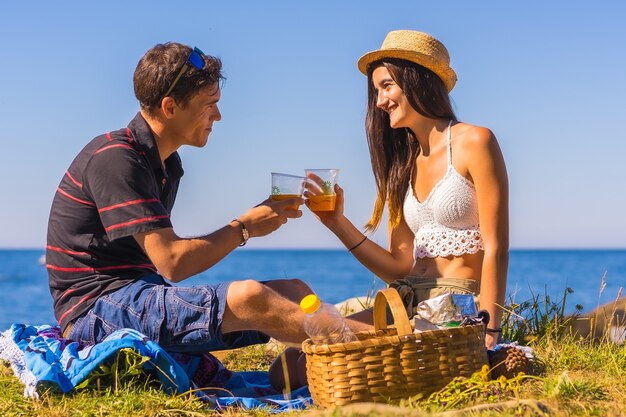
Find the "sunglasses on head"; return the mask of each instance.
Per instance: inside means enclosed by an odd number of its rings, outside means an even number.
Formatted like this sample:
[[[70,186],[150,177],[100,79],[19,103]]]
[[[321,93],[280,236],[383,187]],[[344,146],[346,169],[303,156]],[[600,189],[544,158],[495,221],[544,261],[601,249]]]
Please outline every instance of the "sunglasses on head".
[[[194,67],[198,70],[203,70],[206,64],[205,58],[205,54],[198,48],[194,47],[189,56],[185,64],[182,66],[173,82],[164,95],[163,98],[167,97],[172,91],[182,76],[189,67],[190,65]]]

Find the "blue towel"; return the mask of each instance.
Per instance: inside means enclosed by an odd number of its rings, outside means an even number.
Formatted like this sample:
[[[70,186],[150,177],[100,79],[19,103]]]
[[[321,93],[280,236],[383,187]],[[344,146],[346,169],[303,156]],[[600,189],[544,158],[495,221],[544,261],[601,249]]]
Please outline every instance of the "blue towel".
[[[246,409],[265,407],[274,412],[303,409],[312,403],[308,388],[304,387],[292,392],[288,398],[272,389],[270,385],[267,372],[230,372],[214,357],[208,353],[201,355],[192,355],[168,352],[142,334],[132,329],[121,329],[111,334],[103,341],[95,345],[83,347],[62,337],[59,327],[46,325],[37,326],[14,324],[0,335],[0,358],[10,362],[15,374],[25,385],[25,396],[37,397],[37,386],[56,386],[63,392],[69,392],[80,384],[103,364],[111,362],[121,349],[132,349],[142,356],[149,358],[143,365],[144,369],[157,376],[167,392],[178,393],[205,387],[214,387],[198,391],[198,395],[219,409],[235,406]]]

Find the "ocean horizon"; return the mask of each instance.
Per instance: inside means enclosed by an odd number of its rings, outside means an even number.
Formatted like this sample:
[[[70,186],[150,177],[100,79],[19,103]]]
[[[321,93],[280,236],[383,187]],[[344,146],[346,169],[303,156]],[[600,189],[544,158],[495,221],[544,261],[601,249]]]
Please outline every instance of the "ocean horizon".
[[[554,301],[561,300],[567,287],[574,291],[567,297],[566,310],[569,314],[575,310],[575,305],[580,304],[584,311],[589,311],[602,304],[615,300],[619,295],[626,296],[623,289],[626,285],[626,249],[617,248],[569,249],[538,248],[528,249],[517,248],[510,251],[507,285],[507,301],[523,302],[536,295],[547,295]],[[248,279],[262,280],[288,278],[298,278],[308,283],[315,292],[325,301],[336,303],[352,297],[370,294],[384,287],[384,283],[365,268],[344,249],[327,248],[309,249],[295,249],[245,248],[233,252],[209,270],[188,279],[177,285],[189,286]],[[45,250],[36,248],[2,248],[0,252],[0,332],[14,323],[37,324],[56,324],[52,310],[52,300],[49,293],[47,271],[40,262]]]

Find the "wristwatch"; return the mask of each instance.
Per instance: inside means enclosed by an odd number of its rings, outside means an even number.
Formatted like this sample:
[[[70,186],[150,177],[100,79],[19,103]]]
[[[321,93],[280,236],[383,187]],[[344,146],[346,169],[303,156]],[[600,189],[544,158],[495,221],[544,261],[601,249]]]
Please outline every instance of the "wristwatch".
[[[240,246],[244,246],[247,242],[249,238],[249,233],[245,225],[242,221],[238,219],[234,219],[233,222],[236,222],[240,224],[242,229],[242,238],[243,240],[241,244],[238,245]]]

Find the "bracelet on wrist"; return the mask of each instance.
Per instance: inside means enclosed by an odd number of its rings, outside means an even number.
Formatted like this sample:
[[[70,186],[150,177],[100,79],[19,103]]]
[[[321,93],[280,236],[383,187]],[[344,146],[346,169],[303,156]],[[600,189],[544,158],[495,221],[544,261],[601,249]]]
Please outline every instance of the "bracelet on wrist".
[[[502,328],[491,328],[487,327],[486,330],[486,332],[491,333],[502,333]]]
[[[241,224],[242,234],[242,243],[238,245],[240,246],[244,246],[247,242],[249,238],[249,232],[242,220],[236,219],[235,219],[230,223],[235,222],[237,222],[240,226]]]
[[[351,252],[358,247],[367,240],[367,236],[364,236],[362,240],[358,242],[358,243],[348,250],[348,252]]]

